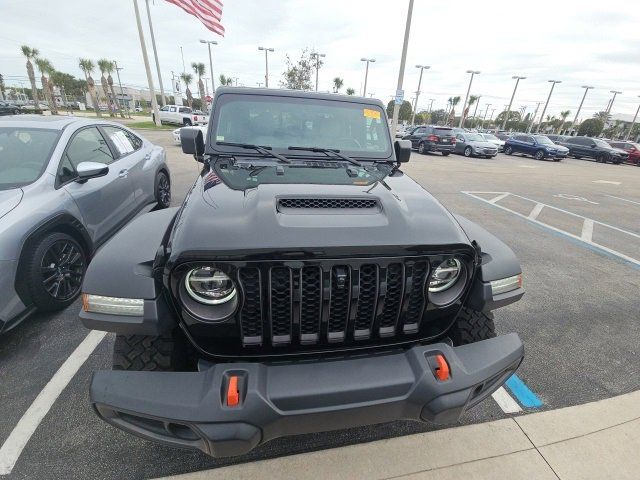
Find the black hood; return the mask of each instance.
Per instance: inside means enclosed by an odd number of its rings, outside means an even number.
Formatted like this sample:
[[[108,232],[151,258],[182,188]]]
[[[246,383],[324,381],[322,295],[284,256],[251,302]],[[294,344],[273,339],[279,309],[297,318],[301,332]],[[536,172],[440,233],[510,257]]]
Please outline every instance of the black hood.
[[[264,184],[245,190],[233,190],[206,167],[186,199],[176,219],[168,245],[171,263],[188,259],[275,258],[298,258],[385,255],[417,255],[436,251],[471,248],[469,240],[455,219],[436,199],[410,178],[399,171],[381,181],[368,185]],[[278,201],[284,198],[343,199],[374,199],[377,207],[370,209],[300,210],[278,208]]]

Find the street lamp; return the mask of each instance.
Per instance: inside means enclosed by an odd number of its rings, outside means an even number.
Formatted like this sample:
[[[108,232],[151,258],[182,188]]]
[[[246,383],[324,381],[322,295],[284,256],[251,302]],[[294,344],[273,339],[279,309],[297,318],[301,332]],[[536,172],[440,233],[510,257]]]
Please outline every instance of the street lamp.
[[[630,127],[625,137],[625,141],[628,140],[631,133],[633,129],[637,118],[640,111],[640,105],[639,105],[636,111]],[[637,97],[640,98],[640,96]]]
[[[575,128],[578,118],[580,112],[587,94],[588,90],[595,88],[592,86],[585,86],[587,85],[580,87],[585,89],[582,99],[580,103],[573,121],[572,126],[575,130]]]
[[[539,132],[541,127],[542,121],[546,112],[551,96],[555,86],[558,83],[562,83],[562,81],[554,80],[548,80],[549,83],[552,83],[552,85],[546,102],[541,115],[541,120],[536,130],[537,134]]]
[[[489,108],[492,104],[488,103],[490,104],[486,104],[485,109],[484,115],[482,123],[482,128],[484,128],[485,120],[486,120],[486,116],[488,112]]]
[[[420,94],[421,81],[422,79],[423,71],[426,69],[430,69],[430,66],[422,65],[415,65],[417,66],[415,67],[420,69],[420,73],[418,87],[416,93],[414,106],[412,115],[411,124],[412,125],[414,124],[416,111],[417,110],[418,98]]]
[[[201,38],[200,43],[207,44],[208,48],[209,61],[210,65],[210,71],[212,86],[212,93],[215,93],[215,86],[214,75],[213,71],[212,62],[211,45],[218,45],[217,41],[213,41],[203,40]]]
[[[504,120],[503,118],[502,130],[505,130],[506,125],[514,98],[520,80],[525,79],[527,78],[523,76],[511,76],[513,77],[511,78],[516,80],[515,86],[511,97],[509,105],[508,105],[506,114]]]
[[[610,93],[613,93],[613,96],[607,110],[607,114],[610,114],[611,110],[617,94],[621,94],[622,93],[621,91],[617,91],[611,90]]]
[[[265,88],[268,88],[268,52],[274,52],[273,48],[258,46],[258,50],[266,52],[265,53]]]
[[[315,58],[316,62],[315,66],[316,70],[315,89],[316,93],[318,90],[318,74],[320,63],[320,58],[322,58],[326,57],[326,54],[322,53],[314,52],[312,52],[310,56],[312,59]]]
[[[481,73],[480,71],[468,70],[465,72],[471,74],[469,83],[462,109],[461,115],[459,123],[459,128],[462,128],[464,123],[465,116],[464,114],[472,83],[474,76]]]
[[[361,61],[366,62],[365,78],[364,82],[364,86],[362,96],[366,98],[366,93],[367,83],[368,77],[369,63],[372,63],[376,61],[374,58],[361,58]]]
[[[431,113],[432,110],[433,102],[436,100],[432,98],[428,100],[430,100],[429,110],[428,108],[428,113]]]

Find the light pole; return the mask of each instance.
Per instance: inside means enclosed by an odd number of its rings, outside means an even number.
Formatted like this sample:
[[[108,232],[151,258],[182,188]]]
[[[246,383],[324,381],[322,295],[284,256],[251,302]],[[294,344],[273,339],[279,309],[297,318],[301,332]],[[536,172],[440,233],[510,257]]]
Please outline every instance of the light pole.
[[[315,86],[315,90],[317,93],[318,89],[318,75],[320,64],[320,58],[322,58],[326,57],[326,54],[322,53],[314,52],[312,52],[310,56],[310,57],[315,59],[316,60],[315,65],[316,71]]]
[[[635,124],[637,118],[640,111],[640,105],[639,105],[636,111],[630,127],[625,137],[625,141],[629,139],[630,134],[631,134]],[[637,97],[640,98],[640,96]]]
[[[156,126],[161,126],[161,124],[154,86],[148,59],[147,53],[140,16],[137,0],[134,0],[133,3],[141,47],[149,89],[153,114],[153,119]]]
[[[572,126],[575,130],[575,127],[577,123],[578,117],[589,89],[593,89],[595,87],[591,86],[585,86],[587,85],[580,87],[585,89],[582,99],[580,103],[573,121]]]
[[[516,91],[520,80],[526,79],[527,78],[523,76],[519,76],[515,75],[517,76],[512,76],[512,79],[515,79],[516,81],[509,105],[508,104],[507,110],[502,126],[502,130],[505,130],[506,125],[509,115]]]
[[[265,88],[268,88],[268,59],[268,52],[274,52],[273,48],[258,46],[258,50],[266,52],[265,53]]]
[[[536,104],[536,108],[529,124],[527,131],[527,133],[530,133],[538,111],[541,104],[541,102],[537,102]]]
[[[431,113],[432,110],[433,102],[436,100],[432,98],[428,100],[430,100],[429,110],[428,108],[428,113]]]
[[[495,110],[497,109],[493,108],[491,112],[490,118],[489,120],[491,123]]]
[[[613,96],[609,104],[607,111],[608,114],[610,114],[611,110],[617,94],[621,94],[622,93],[621,91],[617,91],[611,90],[610,93],[613,93]]]
[[[490,104],[486,104],[485,109],[484,116],[482,122],[482,127],[484,130],[485,124],[486,116],[488,112],[489,108],[492,104],[488,103]]]
[[[366,62],[366,66],[365,75],[364,85],[362,95],[364,97],[366,97],[366,92],[368,77],[369,63],[372,63],[376,61],[374,58],[361,58],[361,61]]]
[[[401,59],[396,92],[396,98],[400,92],[402,92],[404,75],[409,38],[414,0],[409,0],[405,29]],[[394,138],[396,133],[399,113],[400,106],[396,101],[394,104],[392,124],[392,138]]]
[[[431,66],[416,65],[416,68],[420,68],[420,73],[418,87],[416,93],[414,106],[412,115],[411,124],[412,125],[414,124],[415,116],[417,108],[418,100],[418,98],[420,94],[421,83],[423,72],[425,69],[429,69],[430,67]]]
[[[119,72],[124,68],[122,67],[118,67],[117,63],[118,62],[114,60],[113,62],[115,69],[117,73],[118,82],[120,90],[121,99],[122,101],[125,105],[127,113],[127,118],[131,118],[129,110],[129,106],[128,102],[124,102],[124,95],[122,86]]]
[[[548,80],[549,83],[552,83],[552,85],[546,102],[541,115],[541,120],[536,130],[537,134],[540,130],[541,124],[545,114],[552,94],[555,86],[557,83],[561,83],[561,81],[555,80]]]
[[[464,111],[465,113],[466,106],[468,99],[473,79],[476,74],[480,74],[482,72],[472,70],[468,70],[465,72],[471,74],[469,83],[462,109],[461,115],[459,123],[459,128],[462,128],[464,123],[465,116]]]
[[[262,87],[263,83],[264,82],[256,82],[256,84],[258,88]]]
[[[210,71],[212,86],[212,94],[216,93],[215,92],[215,83],[212,62],[211,45],[218,45],[217,41],[210,41],[201,39],[199,43],[207,44],[208,48],[209,61],[210,67]]]

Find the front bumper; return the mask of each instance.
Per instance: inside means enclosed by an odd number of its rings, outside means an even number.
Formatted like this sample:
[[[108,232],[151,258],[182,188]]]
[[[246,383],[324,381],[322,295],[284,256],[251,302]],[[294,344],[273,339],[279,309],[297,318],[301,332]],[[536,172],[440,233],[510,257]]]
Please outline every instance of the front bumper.
[[[405,351],[352,358],[309,362],[265,363],[230,363],[213,365],[199,372],[141,372],[99,371],[93,375],[90,392],[90,399],[98,415],[110,424],[141,437],[177,447],[198,449],[214,457],[241,455],[270,440],[281,436],[326,431],[406,419],[439,423],[451,423],[502,385],[519,366],[524,356],[524,347],[516,333],[454,348],[442,343],[414,347]],[[450,368],[450,377],[442,382],[434,375],[435,355],[443,354]],[[226,392],[232,375],[238,378],[239,404],[233,407],[226,404]]]

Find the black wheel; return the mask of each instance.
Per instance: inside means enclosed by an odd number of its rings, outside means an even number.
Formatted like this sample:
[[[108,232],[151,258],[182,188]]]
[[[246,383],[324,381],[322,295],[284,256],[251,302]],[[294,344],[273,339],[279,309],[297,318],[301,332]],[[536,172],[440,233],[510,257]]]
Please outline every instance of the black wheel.
[[[599,154],[596,158],[596,162],[601,163],[605,163],[607,162],[607,158],[605,154]]]
[[[555,162],[559,162],[562,160],[560,158],[556,158],[552,160]]]
[[[117,335],[114,344],[112,363],[112,370],[149,371],[177,371],[185,369],[187,362],[186,350],[184,340],[177,335],[168,335],[159,336],[125,335]]]
[[[26,275],[27,287],[33,304],[41,311],[52,311],[62,309],[71,304],[79,295],[86,268],[86,255],[83,249],[77,241],[69,235],[55,232],[41,238],[30,248],[26,255],[28,261]]]
[[[17,109],[15,109],[13,112],[14,115],[17,115],[21,112]]]
[[[420,142],[418,146],[418,153],[423,154],[425,154],[426,153],[425,148],[425,146],[423,142]]]
[[[450,338],[452,339],[454,346],[464,345],[491,338],[496,337],[493,313],[484,313],[466,308],[462,308],[457,318],[450,331]]]
[[[621,160],[617,160],[613,161],[613,164],[617,165],[621,164]]]
[[[171,189],[170,180],[168,176],[165,172],[159,172],[156,178],[155,187],[155,197],[157,204],[157,208],[160,209],[168,208],[170,206],[171,198]]]
[[[574,158],[576,159],[580,159],[583,157],[579,155],[574,155]]]
[[[504,150],[504,153],[507,155],[512,155],[513,153],[513,148],[510,146],[506,146]]]
[[[469,146],[467,146],[464,150],[463,154],[464,154],[465,157],[471,157],[472,155],[472,148]]]
[[[544,159],[545,155],[545,152],[542,150],[537,150],[535,153],[534,157],[536,160],[540,160]]]
[[[192,124],[191,120],[189,119],[183,119],[183,126],[191,126]]]
[[[450,153],[451,152],[442,152],[442,156],[448,156]]]

